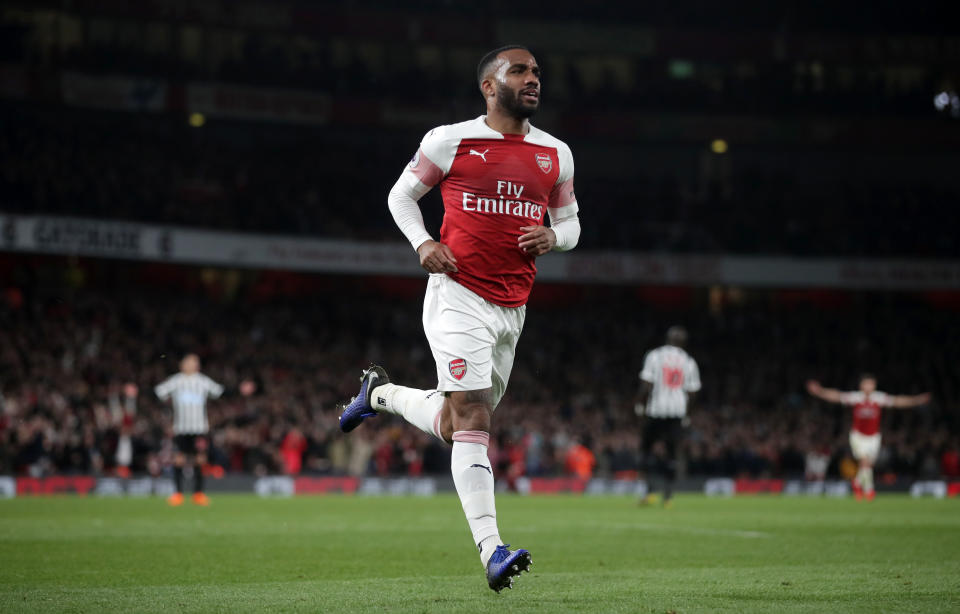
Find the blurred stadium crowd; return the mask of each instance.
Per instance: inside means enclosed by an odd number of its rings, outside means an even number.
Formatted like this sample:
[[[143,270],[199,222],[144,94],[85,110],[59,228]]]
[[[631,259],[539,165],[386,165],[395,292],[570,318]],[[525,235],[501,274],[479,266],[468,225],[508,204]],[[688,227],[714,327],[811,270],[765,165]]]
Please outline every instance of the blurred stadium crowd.
[[[348,439],[339,435],[336,404],[355,394],[359,370],[372,360],[385,364],[395,381],[428,389],[435,381],[433,362],[421,331],[417,290],[372,292],[360,282],[331,277],[329,290],[310,296],[258,300],[254,292],[234,301],[181,290],[132,289],[116,292],[81,290],[65,295],[7,289],[0,312],[0,474],[115,473],[119,438],[130,436],[132,457],[120,471],[159,474],[170,461],[170,411],[153,396],[152,387],[175,369],[182,352],[200,351],[206,373],[227,386],[227,396],[209,405],[212,434],[211,462],[227,470],[257,473],[388,475],[446,474],[449,449],[388,415],[368,422]],[[511,385],[494,421],[494,461],[501,476],[633,476],[639,467],[639,428],[632,407],[644,351],[660,344],[664,326],[681,317],[692,330],[692,352],[701,364],[705,391],[694,413],[684,454],[688,475],[805,476],[821,462],[833,477],[845,471],[849,410],[815,403],[802,392],[805,378],[815,376],[836,386],[852,385],[860,368],[877,370],[882,388],[899,394],[931,389],[936,399],[931,407],[916,411],[887,411],[879,471],[908,476],[957,475],[960,449],[955,417],[960,391],[956,370],[958,340],[942,338],[956,314],[872,294],[843,298],[832,308],[800,303],[784,308],[761,301],[709,310],[655,308],[628,291],[607,289],[601,301],[543,301],[530,310]],[[248,398],[236,393],[237,382],[248,376],[258,382],[258,393]],[[125,383],[137,384],[138,392],[128,400]]]
[[[443,92],[445,106],[462,99],[477,100],[476,87],[469,75],[483,49],[493,38],[533,39],[551,94],[560,106],[596,110],[640,109],[750,113],[812,113],[928,115],[931,108],[929,92],[938,90],[954,73],[936,57],[936,37],[951,33],[947,25],[891,3],[876,2],[870,16],[847,8],[806,6],[801,9],[746,0],[722,7],[699,1],[646,3],[642,6],[585,7],[580,2],[554,2],[549,13],[527,10],[513,2],[501,13],[488,4],[482,10],[450,2],[409,2],[402,5],[363,0],[341,6],[284,1],[247,3],[241,12],[218,0],[165,0],[130,6],[83,1],[31,14],[28,10],[0,13],[0,61],[22,63],[39,70],[52,69],[180,80],[207,80],[325,91],[350,100],[371,96],[409,102],[411,86],[422,92]],[[905,38],[890,47],[872,38],[877,32],[929,37],[934,42]],[[898,54],[908,60],[897,63],[884,61]]]
[[[862,6],[659,0],[634,5],[557,0],[548,7],[497,0],[478,6],[444,0],[357,0],[341,5],[293,1],[149,0],[138,2],[9,2],[0,14],[0,212],[27,215],[61,215],[344,239],[402,241],[386,209],[386,194],[427,129],[481,113],[473,72],[479,55],[502,41],[529,41],[544,69],[544,109],[534,122],[567,141],[575,152],[583,249],[846,258],[955,258],[959,228],[960,56],[950,21],[894,1]],[[171,460],[170,413],[151,392],[189,350],[201,354],[205,372],[228,387],[225,398],[211,403],[212,463],[230,472],[366,475],[449,474],[449,449],[388,416],[369,421],[349,438],[339,436],[336,405],[355,393],[359,370],[376,359],[400,382],[428,389],[435,369],[420,327],[420,284],[408,280],[307,276],[137,265],[134,284],[122,266],[84,261],[33,266],[30,256],[1,256],[0,313],[0,474],[162,472]],[[537,287],[510,387],[493,424],[498,475],[634,475],[640,464],[634,395],[644,352],[660,344],[667,325],[685,323],[705,382],[683,455],[688,475],[845,476],[849,411],[812,401],[802,390],[808,376],[838,387],[853,387],[860,370],[874,371],[889,393],[933,392],[932,407],[886,414],[879,472],[911,476],[960,475],[958,339],[956,294],[936,295],[772,290],[716,299],[712,289]],[[198,85],[208,92],[225,83],[255,93],[245,100],[233,89],[199,113],[189,89]],[[442,208],[435,192],[423,202],[429,229],[437,229]],[[307,91],[314,117],[290,117],[298,93]],[[235,386],[249,376],[259,384],[255,396],[238,395]],[[229,106],[257,104],[279,92],[281,110]]]
[[[777,5],[748,0],[722,6],[696,0],[602,7],[563,0],[546,12],[505,2],[475,7],[437,0],[396,4],[367,0],[338,5],[289,1],[244,3],[242,10],[218,0],[158,0],[134,4],[81,1],[69,4],[43,3],[0,11],[0,108],[11,119],[0,126],[0,194],[4,211],[26,214],[61,214],[299,235],[396,240],[397,234],[384,210],[385,195],[427,129],[480,114],[482,110],[473,75],[478,56],[503,39],[530,41],[544,72],[544,103],[536,124],[564,138],[576,154],[578,195],[585,206],[582,246],[679,252],[891,257],[951,257],[960,227],[953,213],[960,201],[956,146],[960,124],[934,105],[934,96],[955,95],[960,77],[948,23],[894,2],[873,3],[870,13],[845,7]],[[191,129],[190,84],[230,84],[262,92],[309,92],[325,99],[316,122],[298,125],[283,117],[213,116]],[[130,93],[115,84],[87,85],[77,100],[69,100],[66,76],[131,79]],[[427,216],[439,220],[439,203],[432,199]],[[722,140],[723,155],[709,149],[712,139]]]

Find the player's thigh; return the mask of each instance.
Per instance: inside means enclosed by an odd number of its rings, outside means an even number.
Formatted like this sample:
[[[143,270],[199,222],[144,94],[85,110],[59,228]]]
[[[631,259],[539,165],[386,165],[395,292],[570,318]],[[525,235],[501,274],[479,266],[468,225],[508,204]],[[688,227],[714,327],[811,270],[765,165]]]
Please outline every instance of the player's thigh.
[[[492,386],[493,350],[497,340],[489,324],[490,318],[489,310],[485,301],[445,276],[431,275],[425,297],[423,315],[423,327],[436,364],[439,390],[446,392],[484,390]]]
[[[854,458],[858,460],[862,457],[862,450],[860,437],[856,431],[851,431],[849,435],[848,441],[851,452]]]
[[[648,455],[652,453],[652,449],[655,443],[661,439],[661,426],[662,420],[657,418],[653,418],[649,416],[644,416],[643,421],[641,434],[642,440],[642,446],[644,454]]]
[[[675,457],[680,447],[684,435],[684,431],[681,418],[669,418],[664,420],[665,424],[665,430],[664,439],[667,450],[667,454],[671,457]]]
[[[512,371],[516,353],[516,347],[522,332],[525,319],[525,306],[513,308],[497,307],[497,342],[493,349],[492,378],[491,384],[493,406],[494,410],[505,394]]]
[[[856,431],[851,431],[849,440],[851,451],[855,459],[873,464],[880,452],[881,437],[879,433],[872,435],[865,435]]]
[[[175,451],[183,455],[193,455],[196,451],[196,435],[184,434],[174,435],[174,445]]]

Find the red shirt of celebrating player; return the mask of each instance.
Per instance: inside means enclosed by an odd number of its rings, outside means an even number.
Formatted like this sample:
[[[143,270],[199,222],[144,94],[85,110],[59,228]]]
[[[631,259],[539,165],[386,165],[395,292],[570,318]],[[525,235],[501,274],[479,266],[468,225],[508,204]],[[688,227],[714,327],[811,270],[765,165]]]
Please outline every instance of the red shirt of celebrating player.
[[[844,393],[842,403],[853,407],[853,416],[852,429],[865,435],[873,435],[879,432],[881,413],[881,408],[891,406],[891,396],[883,392],[865,393],[861,391]]]
[[[573,160],[569,148],[559,140],[530,125],[528,134],[503,134],[492,129],[482,116],[472,120],[431,130],[424,138],[405,175],[410,182],[429,187],[439,184],[444,204],[444,218],[441,230],[441,243],[449,247],[456,259],[456,271],[446,271],[450,277],[477,294],[498,305],[513,307],[525,304],[536,274],[535,255],[519,248],[519,238],[543,225],[548,211],[552,220],[575,214],[577,208],[573,188]]]

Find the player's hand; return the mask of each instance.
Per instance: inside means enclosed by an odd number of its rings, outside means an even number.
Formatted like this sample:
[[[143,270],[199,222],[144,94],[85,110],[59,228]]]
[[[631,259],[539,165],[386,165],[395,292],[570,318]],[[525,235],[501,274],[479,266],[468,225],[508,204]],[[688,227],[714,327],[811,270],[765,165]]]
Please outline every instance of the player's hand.
[[[416,249],[420,257],[420,264],[428,273],[438,273],[457,272],[458,270],[456,265],[457,261],[452,251],[447,245],[433,240],[427,240]]]
[[[555,233],[551,228],[543,226],[529,226],[520,228],[521,232],[525,233],[518,238],[518,245],[522,251],[533,256],[541,256],[551,251],[556,244],[556,237]]]
[[[822,391],[822,387],[818,381],[814,380],[808,380],[806,384],[807,391],[812,395],[819,395]]]
[[[923,393],[919,395],[917,399],[920,405],[924,405],[929,404],[932,398],[931,394],[929,393]]]

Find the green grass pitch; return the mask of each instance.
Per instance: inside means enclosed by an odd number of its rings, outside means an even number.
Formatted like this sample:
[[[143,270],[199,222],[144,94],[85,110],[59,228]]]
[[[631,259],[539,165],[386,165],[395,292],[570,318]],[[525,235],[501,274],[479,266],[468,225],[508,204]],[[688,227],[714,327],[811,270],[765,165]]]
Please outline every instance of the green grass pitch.
[[[533,571],[520,577],[514,590],[497,595],[488,589],[456,496],[424,498],[308,497],[269,500],[234,494],[214,497],[211,508],[168,508],[162,499],[53,497],[0,500],[0,612],[523,612],[634,612],[649,613],[734,612],[960,612],[960,500],[912,500],[902,496],[881,496],[872,504],[844,500],[761,496],[715,500],[693,495],[679,497],[673,509],[641,508],[627,497],[498,496],[499,522],[504,538],[533,552]]]

